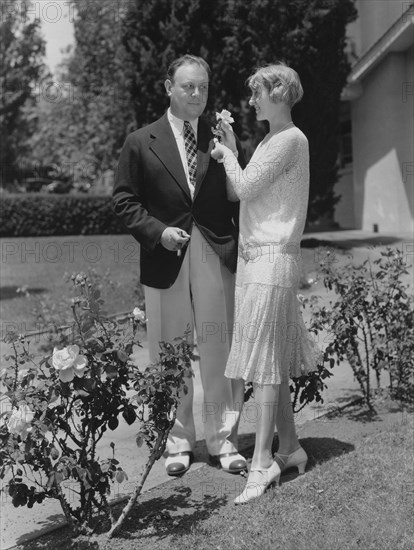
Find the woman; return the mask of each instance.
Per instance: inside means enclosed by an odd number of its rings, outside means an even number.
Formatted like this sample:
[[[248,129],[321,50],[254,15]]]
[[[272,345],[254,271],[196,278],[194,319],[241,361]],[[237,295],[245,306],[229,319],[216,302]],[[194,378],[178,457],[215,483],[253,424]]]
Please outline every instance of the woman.
[[[246,487],[234,502],[243,503],[262,495],[271,484],[278,482],[281,472],[286,468],[297,467],[300,474],[304,473],[308,457],[297,439],[289,387],[289,377],[297,377],[315,369],[319,359],[319,353],[302,320],[297,294],[300,277],[300,243],[305,223],[309,189],[309,161],[308,142],[305,136],[292,122],[291,107],[302,98],[303,92],[297,72],[281,63],[258,69],[247,81],[252,93],[249,104],[255,108],[258,121],[269,121],[269,132],[258,146],[246,168],[242,170],[235,159],[236,143],[230,124],[223,120],[219,134],[223,143],[217,141],[212,153],[213,158],[224,163],[227,176],[227,190],[231,200],[240,200],[240,227],[234,328],[232,346],[225,373],[226,377],[253,382],[255,400],[261,412],[257,422],[255,447]],[[279,452],[272,457],[272,445],[275,423],[279,440]]]

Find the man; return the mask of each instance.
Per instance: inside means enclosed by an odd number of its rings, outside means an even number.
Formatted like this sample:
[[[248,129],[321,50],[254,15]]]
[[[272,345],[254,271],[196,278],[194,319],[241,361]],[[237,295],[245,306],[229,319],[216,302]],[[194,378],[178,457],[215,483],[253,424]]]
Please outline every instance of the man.
[[[224,167],[209,156],[214,145],[212,132],[207,122],[200,118],[207,103],[210,68],[200,57],[186,55],[172,62],[168,70],[165,88],[170,100],[170,108],[162,118],[128,136],[121,152],[113,195],[114,209],[132,235],[140,244],[141,282],[144,286],[150,359],[153,363],[158,359],[159,341],[172,341],[175,337],[183,335],[189,324],[192,333],[196,330],[204,399],[205,436],[210,462],[233,474],[246,469],[246,461],[237,451],[237,429],[240,411],[241,381],[231,381],[223,376],[230,346],[230,333],[233,323],[234,277],[237,255],[237,230],[234,221],[238,211],[237,204],[227,201]],[[175,422],[167,443],[166,471],[170,475],[181,475],[188,470],[193,459],[192,451],[196,440],[193,412],[193,382],[188,380],[189,394],[182,395]],[[236,392],[239,404],[235,406]]]

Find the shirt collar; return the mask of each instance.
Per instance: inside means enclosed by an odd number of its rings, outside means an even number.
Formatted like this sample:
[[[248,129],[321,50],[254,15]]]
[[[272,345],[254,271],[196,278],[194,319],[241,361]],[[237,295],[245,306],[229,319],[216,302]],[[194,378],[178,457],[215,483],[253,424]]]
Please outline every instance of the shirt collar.
[[[183,134],[184,120],[181,119],[172,114],[171,110],[172,109],[168,108],[167,115],[169,121],[171,125],[178,133]],[[198,119],[197,117],[195,120],[189,121],[193,129],[195,135],[197,138]]]

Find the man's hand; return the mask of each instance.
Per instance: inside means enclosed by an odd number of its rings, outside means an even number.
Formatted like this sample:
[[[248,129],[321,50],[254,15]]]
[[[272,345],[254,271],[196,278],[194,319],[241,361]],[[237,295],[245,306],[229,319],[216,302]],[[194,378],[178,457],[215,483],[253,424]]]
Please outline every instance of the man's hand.
[[[182,247],[187,243],[191,236],[185,231],[177,227],[168,227],[162,233],[160,242],[167,250],[172,251],[177,251],[177,255],[180,256]]]

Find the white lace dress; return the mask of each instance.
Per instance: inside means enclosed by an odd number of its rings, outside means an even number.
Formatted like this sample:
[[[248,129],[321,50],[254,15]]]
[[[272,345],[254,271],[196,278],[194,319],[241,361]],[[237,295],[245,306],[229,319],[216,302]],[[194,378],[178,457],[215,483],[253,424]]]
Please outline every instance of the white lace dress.
[[[259,384],[278,384],[316,369],[320,354],[316,344],[304,324],[297,295],[301,271],[301,254],[300,243],[305,223],[309,190],[309,158],[307,137],[297,128],[293,126],[275,135],[268,134],[258,146],[246,168],[242,170],[231,152],[226,152],[223,160],[227,175],[227,189],[230,199],[240,199],[240,229],[238,262],[236,278],[235,314],[231,349],[225,373],[228,378],[239,378]]]

